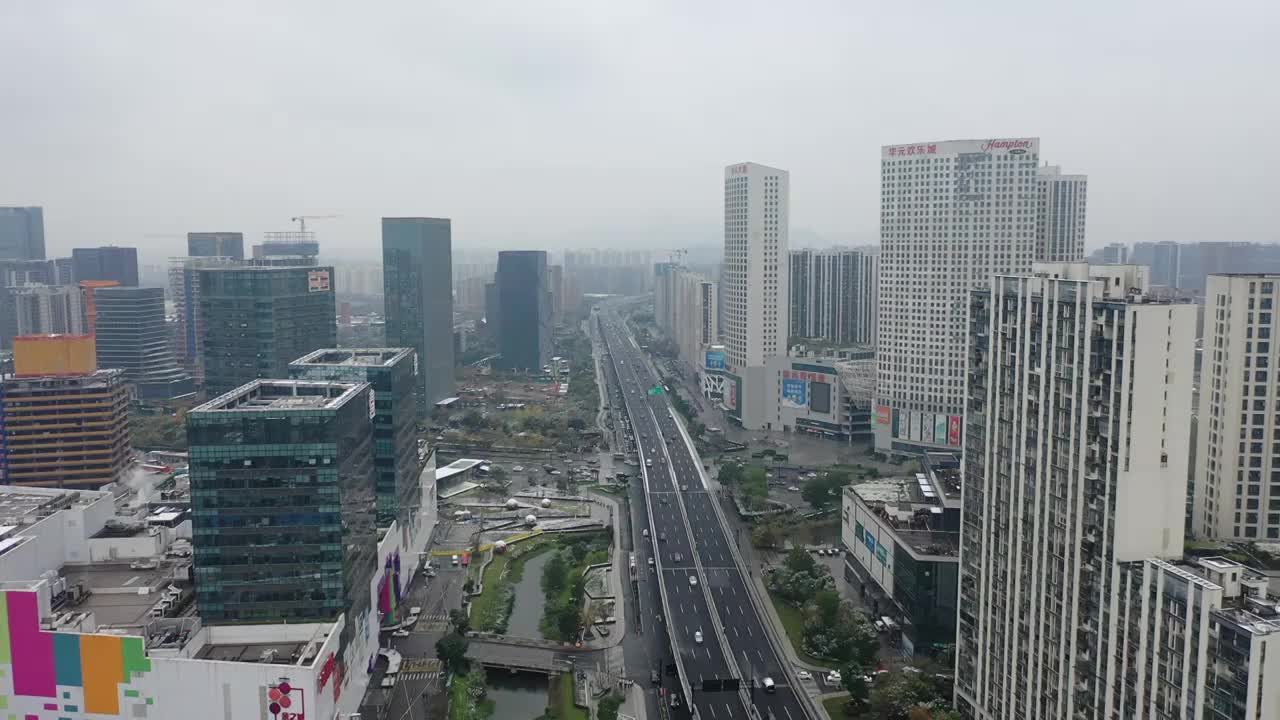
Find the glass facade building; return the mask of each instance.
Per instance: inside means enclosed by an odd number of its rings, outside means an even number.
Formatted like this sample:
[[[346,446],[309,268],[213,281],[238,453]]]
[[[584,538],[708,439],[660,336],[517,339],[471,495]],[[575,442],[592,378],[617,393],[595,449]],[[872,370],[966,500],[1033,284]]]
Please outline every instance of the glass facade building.
[[[551,337],[550,296],[548,283],[547,256],[546,251],[501,251],[499,255],[496,277],[498,308],[498,348],[501,356],[497,363],[500,368],[538,371],[549,362],[552,350]]]
[[[382,218],[384,279],[385,333],[387,345],[414,348],[419,358],[419,405],[424,414],[429,406],[452,395],[454,386],[453,319],[451,239],[451,220],[444,218]]]
[[[41,207],[0,207],[0,259],[37,260],[45,258],[45,240],[43,218],[43,211]]]
[[[139,285],[137,250],[131,247],[104,246],[95,248],[73,248],[72,253],[73,274],[76,281],[114,281],[122,286],[135,287]]]
[[[348,618],[364,618],[369,610],[371,580],[377,564],[371,405],[373,398],[369,384],[287,380],[252,381],[190,411],[188,419],[196,594],[202,618],[209,624],[332,621],[345,612]],[[354,633],[356,622],[347,621],[343,635]]]
[[[200,292],[198,300],[203,326],[203,367],[205,386],[210,395],[222,393],[256,379],[288,377],[288,363],[317,349],[336,345],[336,311],[331,267],[313,266],[287,267],[235,267],[205,268],[198,271]]]
[[[188,250],[188,256],[195,257],[223,257],[238,260],[244,260],[244,244],[243,233],[237,232],[189,232],[187,236]]]
[[[300,358],[289,365],[290,376],[296,379],[322,380],[354,383],[368,382],[374,395],[375,412],[373,424],[378,526],[386,527],[398,519],[402,528],[408,525],[407,516],[422,505],[421,487],[418,481],[418,458],[415,428],[416,406],[414,399],[417,365],[414,351],[409,348],[369,348],[365,349],[321,349]]]
[[[166,400],[189,396],[195,392],[192,377],[178,367],[171,346],[172,336],[165,322],[164,288],[108,287],[95,290],[96,321],[95,326],[97,360],[100,367],[124,369],[126,379],[135,386],[137,395],[141,400]]]

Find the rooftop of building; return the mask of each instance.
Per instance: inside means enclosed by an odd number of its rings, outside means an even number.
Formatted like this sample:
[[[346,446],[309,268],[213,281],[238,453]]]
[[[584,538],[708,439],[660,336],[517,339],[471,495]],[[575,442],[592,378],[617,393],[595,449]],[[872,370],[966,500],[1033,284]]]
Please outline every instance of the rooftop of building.
[[[18,526],[29,525],[52,514],[58,510],[78,504],[86,505],[102,497],[112,495],[105,491],[13,486],[0,486],[0,539],[9,534],[6,530]]]
[[[259,379],[241,386],[192,409],[190,413],[197,414],[226,412],[336,410],[352,399],[367,384],[359,383],[306,380]]]
[[[1,378],[7,387],[14,389],[21,387],[30,387],[33,383],[38,384],[36,389],[49,389],[44,387],[46,383],[57,382],[56,389],[65,390],[80,387],[94,387],[101,383],[120,382],[123,378],[125,371],[117,368],[101,368],[89,373],[77,374],[6,374]]]
[[[306,642],[264,642],[260,643],[205,644],[195,655],[197,659],[264,664],[279,664],[292,665],[302,660],[304,651],[310,643]]]
[[[65,609],[77,612],[93,612],[96,625],[125,628],[143,626],[151,621],[153,608],[169,593],[175,596],[190,595],[191,587],[181,588],[176,583],[185,581],[191,562],[186,558],[167,558],[145,561],[95,562],[91,564],[65,565],[59,571],[68,588],[83,588],[83,600]]]
[[[391,367],[415,351],[411,348],[388,348],[330,348],[320,349],[294,360],[290,365],[323,366],[380,367]]]
[[[944,496],[939,491],[934,478],[924,472],[908,477],[881,478],[845,487],[844,492],[858,500],[887,524],[903,543],[922,555],[946,556],[950,557],[959,556],[959,532],[942,530],[946,508]]]
[[[443,467],[435,469],[437,482],[442,481],[471,470],[485,463],[485,461],[476,459],[459,459]]]

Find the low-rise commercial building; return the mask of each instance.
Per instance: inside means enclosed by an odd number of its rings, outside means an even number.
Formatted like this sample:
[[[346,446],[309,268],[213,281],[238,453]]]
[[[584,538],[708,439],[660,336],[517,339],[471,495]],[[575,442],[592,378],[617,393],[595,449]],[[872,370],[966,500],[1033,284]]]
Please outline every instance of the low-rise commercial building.
[[[923,471],[910,476],[880,479],[845,487],[842,499],[841,537],[846,549],[845,578],[855,586],[876,615],[890,618],[895,632],[900,631],[901,646],[908,655],[932,645],[952,643],[955,631],[958,596],[960,504],[961,489],[958,456],[935,453],[923,456]]]
[[[875,368],[874,351],[868,347],[854,347],[813,352],[799,350],[793,355],[767,358],[764,365],[745,367],[734,373],[726,366],[724,350],[716,345],[705,351],[701,374],[701,389],[704,397],[717,401],[730,420],[747,429],[761,429],[808,433],[846,442],[870,438],[872,431],[872,398]]]

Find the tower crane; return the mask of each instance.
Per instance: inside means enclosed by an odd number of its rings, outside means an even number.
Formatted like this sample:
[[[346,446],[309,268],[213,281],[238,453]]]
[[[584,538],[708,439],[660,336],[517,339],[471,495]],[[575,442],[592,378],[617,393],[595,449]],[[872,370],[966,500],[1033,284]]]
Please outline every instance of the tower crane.
[[[305,233],[306,231],[306,220],[341,218],[341,215],[301,215],[290,218],[292,222],[298,222],[300,227],[300,232]]]

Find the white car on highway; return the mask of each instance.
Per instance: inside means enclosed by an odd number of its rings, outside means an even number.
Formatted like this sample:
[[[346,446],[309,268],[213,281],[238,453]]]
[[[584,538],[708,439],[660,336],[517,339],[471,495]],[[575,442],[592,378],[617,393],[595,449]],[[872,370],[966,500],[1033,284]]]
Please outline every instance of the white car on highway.
[[[698,580],[696,575],[689,575],[689,582],[691,586],[698,586]]]
[[[699,630],[694,632],[695,643],[699,644],[703,644],[703,633]]]
[[[813,676],[809,671],[805,670],[798,670],[796,673],[796,677],[801,680],[811,680]]]

